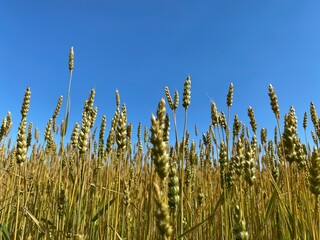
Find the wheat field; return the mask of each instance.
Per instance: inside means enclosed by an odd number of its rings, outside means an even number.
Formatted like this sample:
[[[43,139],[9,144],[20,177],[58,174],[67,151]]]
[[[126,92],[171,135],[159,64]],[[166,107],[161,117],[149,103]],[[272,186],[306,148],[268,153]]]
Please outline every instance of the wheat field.
[[[181,102],[177,90],[172,96],[168,87],[164,88],[162,99],[155,103],[154,114],[150,116],[150,127],[134,126],[127,122],[126,104],[121,104],[120,93],[116,91],[115,113],[108,124],[104,115],[99,126],[95,125],[98,108],[94,105],[95,89],[91,91],[83,107],[81,123],[69,123],[69,107],[74,54],[71,47],[69,58],[70,80],[65,112],[60,111],[64,99],[61,95],[43,134],[28,120],[28,111],[30,107],[31,91],[29,87],[25,91],[21,108],[21,118],[16,139],[9,136],[13,125],[10,111],[3,119],[0,132],[0,239],[199,239],[320,239],[319,201],[320,187],[320,153],[318,149],[320,137],[320,120],[313,102],[305,113],[303,121],[304,133],[298,134],[297,117],[293,106],[282,118],[275,90],[271,84],[268,91],[271,106],[264,106],[274,113],[275,129],[258,129],[253,108],[248,108],[249,126],[245,126],[235,114],[233,121],[230,117],[233,101],[234,87],[231,83],[226,97],[227,113],[219,111],[215,103],[211,101],[211,123],[199,142],[190,139],[190,130],[197,134],[197,129],[187,129],[188,109],[191,105],[191,80],[189,76],[185,79]],[[184,119],[178,121],[176,114],[177,108],[184,108]],[[314,126],[311,136],[307,136],[306,130],[308,122]],[[63,122],[57,122],[58,114],[63,115]],[[68,128],[72,133],[68,140],[66,133]],[[44,135],[44,142],[39,142],[40,134]],[[183,126],[183,131],[178,133],[178,126]],[[284,122],[283,129],[279,127]]]

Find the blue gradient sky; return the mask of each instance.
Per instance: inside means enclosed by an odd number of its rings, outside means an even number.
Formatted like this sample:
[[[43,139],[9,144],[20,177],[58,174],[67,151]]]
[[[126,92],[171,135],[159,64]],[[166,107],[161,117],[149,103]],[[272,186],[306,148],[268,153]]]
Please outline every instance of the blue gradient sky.
[[[81,112],[84,102],[92,88],[96,88],[96,105],[99,110],[97,125],[99,127],[102,114],[107,114],[108,132],[115,107],[115,89],[119,90],[122,103],[126,103],[128,112],[128,121],[134,124],[134,135],[139,121],[145,126],[149,126],[151,113],[156,111],[158,101],[164,94],[164,87],[168,85],[172,93],[177,89],[182,99],[183,84],[187,75],[191,75],[192,85],[192,94],[189,116],[188,127],[193,133],[194,123],[198,124],[199,132],[206,131],[210,122],[210,98],[215,101],[219,110],[227,111],[226,98],[229,84],[233,81],[235,88],[232,114],[239,113],[239,119],[249,125],[246,108],[253,106],[258,124],[258,128],[265,127],[269,129],[268,138],[273,139],[273,129],[276,124],[269,102],[268,85],[272,83],[278,96],[282,116],[289,111],[290,104],[295,108],[301,126],[304,112],[309,110],[309,104],[312,100],[319,109],[320,103],[320,2],[304,0],[260,1],[178,1],[34,1],[2,1],[0,9],[0,81],[2,88],[0,96],[0,118],[4,117],[8,111],[12,111],[14,123],[13,129],[15,133],[20,120],[20,108],[25,88],[30,85],[32,91],[31,106],[28,119],[43,132],[46,123],[53,113],[57,101],[60,95],[66,96],[68,84],[68,54],[70,47],[74,46],[75,56],[75,65],[71,93],[71,112],[69,132],[76,121],[81,121]],[[183,122],[182,111],[179,111],[178,123],[182,128]],[[312,130],[310,119],[308,131]],[[64,114],[60,114],[60,122]]]

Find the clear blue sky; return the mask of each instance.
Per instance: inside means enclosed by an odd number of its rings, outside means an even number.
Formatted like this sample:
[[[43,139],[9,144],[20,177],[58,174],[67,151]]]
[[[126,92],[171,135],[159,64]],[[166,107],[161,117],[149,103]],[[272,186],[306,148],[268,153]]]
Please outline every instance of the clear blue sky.
[[[259,127],[269,127],[269,138],[273,138],[273,128],[276,123],[269,104],[268,85],[272,82],[278,96],[282,116],[289,111],[290,104],[295,107],[301,126],[304,111],[309,111],[309,102],[314,101],[320,112],[320,1],[297,0],[267,1],[263,0],[235,1],[228,0],[220,1],[87,1],[2,1],[0,8],[0,81],[2,88],[0,96],[0,117],[4,117],[8,111],[12,111],[14,122],[13,132],[17,130],[20,119],[20,108],[25,88],[30,85],[32,92],[31,107],[28,118],[43,132],[44,126],[53,113],[57,101],[60,95],[66,96],[68,84],[68,55],[70,47],[74,46],[75,56],[75,65],[71,93],[71,106],[70,131],[76,121],[81,121],[81,112],[84,102],[92,88],[96,88],[96,104],[99,110],[97,125],[99,127],[102,114],[107,114],[108,132],[115,107],[115,89],[119,90],[122,103],[126,103],[128,111],[128,121],[134,124],[134,135],[139,121],[145,126],[149,126],[151,113],[156,111],[158,101],[164,94],[164,87],[168,85],[172,93],[177,89],[182,100],[183,84],[188,73],[192,81],[192,94],[189,116],[188,128],[193,132],[195,122],[199,125],[199,131],[206,131],[210,121],[210,96],[216,103],[219,110],[227,111],[226,98],[229,84],[233,81],[235,88],[232,114],[238,113],[240,119],[249,125],[247,114],[247,106],[253,106]],[[182,113],[178,120],[180,127],[183,123]],[[311,121],[309,120],[309,133],[311,129]],[[65,101],[62,109],[64,114]],[[62,120],[63,114],[58,119]]]

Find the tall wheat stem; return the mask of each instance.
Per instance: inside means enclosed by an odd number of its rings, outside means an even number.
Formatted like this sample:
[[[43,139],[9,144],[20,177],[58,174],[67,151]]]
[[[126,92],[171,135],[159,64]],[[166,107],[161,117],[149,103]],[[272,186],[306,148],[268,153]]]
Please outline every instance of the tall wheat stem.
[[[17,199],[16,212],[15,227],[14,236],[14,240],[18,239],[17,238],[18,227],[19,217],[20,200],[20,196],[21,180],[21,175],[20,177],[21,171],[21,167],[19,163],[18,170],[18,188]]]

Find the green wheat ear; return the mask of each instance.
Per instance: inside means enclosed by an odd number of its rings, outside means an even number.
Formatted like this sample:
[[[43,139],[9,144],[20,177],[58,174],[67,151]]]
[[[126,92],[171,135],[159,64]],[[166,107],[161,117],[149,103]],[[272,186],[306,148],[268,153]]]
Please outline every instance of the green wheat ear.
[[[123,153],[125,152],[127,144],[127,128],[126,115],[125,111],[122,111],[120,114],[118,121],[118,123],[116,129],[116,141],[118,148],[118,154]]]
[[[267,129],[266,128],[262,128],[260,134],[261,143],[264,147],[267,142]]]
[[[2,139],[7,137],[11,129],[13,124],[12,119],[11,112],[8,112],[6,117],[3,118],[1,127],[0,128],[0,143]]]
[[[86,116],[86,114],[83,114],[82,119],[82,124],[81,129],[79,134],[79,138],[78,147],[80,153],[83,154],[87,151],[88,147],[88,143],[90,130],[90,125],[91,119],[90,121],[90,116]]]
[[[306,111],[304,114],[303,122],[303,126],[304,130],[306,130],[308,122],[308,115]]]
[[[220,143],[219,161],[220,167],[220,176],[221,188],[224,189],[225,189],[226,179],[226,172],[228,165],[227,152],[225,144],[222,140]]]
[[[55,133],[58,133],[58,130],[56,124],[56,118],[57,118],[60,111],[63,99],[63,96],[60,96],[57,103],[55,110],[52,117],[53,121],[53,125],[52,128]]]
[[[62,140],[66,134],[68,125],[68,121],[70,112],[70,95],[71,89],[72,75],[74,67],[74,50],[72,46],[70,49],[69,56],[69,60],[68,64],[69,68],[69,76],[70,74],[69,81],[68,92],[66,105],[66,109],[65,116],[61,129],[61,132]]]
[[[171,158],[169,171],[168,190],[168,204],[173,215],[176,216],[177,211],[180,200],[179,191],[179,181],[176,163],[175,159],[176,157],[174,153],[172,152],[174,151],[172,147],[170,150],[170,160]]]
[[[310,113],[312,122],[316,128],[317,124],[318,126],[318,117],[317,113],[316,108],[313,102],[311,102],[310,105]]]
[[[225,130],[227,129],[227,124],[225,114],[222,110],[219,114],[219,123],[221,127]]]
[[[33,124],[31,121],[28,126],[27,139],[27,147],[28,149],[31,145],[32,137],[32,130]]]
[[[228,93],[227,96],[227,105],[229,109],[232,105],[233,101],[234,86],[232,82],[229,87]]]
[[[103,157],[104,158],[105,153],[104,150],[104,138],[106,127],[106,115],[103,115],[102,118],[100,127],[99,136],[99,145],[98,156],[101,161]]]
[[[248,116],[250,120],[250,124],[253,132],[255,133],[253,134],[256,134],[257,128],[257,124],[255,119],[253,107],[252,109],[251,105],[248,109]]]
[[[311,159],[311,164],[309,170],[310,175],[309,179],[310,185],[310,190],[315,196],[319,196],[320,194],[320,156],[319,152],[317,148],[314,148],[313,151]]]
[[[69,71],[72,72],[74,68],[74,52],[73,47],[70,48],[69,57]]]
[[[166,113],[164,122],[163,135],[163,139],[166,143],[168,146],[170,131],[170,121],[169,114],[167,114]]]
[[[71,135],[71,139],[70,141],[72,146],[74,150],[78,149],[79,137],[79,135],[80,125],[76,122],[73,130]]]
[[[177,90],[176,90],[174,94],[173,110],[174,109],[175,111],[178,107],[179,103],[179,94]]]
[[[173,110],[174,108],[173,100],[172,99],[169,88],[166,86],[165,89],[165,94],[170,108]]]
[[[153,146],[151,150],[151,158],[155,165],[156,171],[161,179],[163,180],[168,174],[169,165],[168,164],[169,157],[167,152],[168,146],[167,148],[167,143],[164,139],[165,123],[165,110],[166,112],[165,106],[165,102],[162,98],[158,105],[157,115],[157,119],[152,113],[151,122],[151,129],[150,127],[151,135],[150,142],[151,142]]]
[[[31,92],[30,87],[27,87],[26,91],[25,92],[23,101],[21,109],[21,116],[22,118],[19,126],[17,140],[16,159],[17,163],[20,164],[26,161],[27,157],[27,150],[28,146],[27,141],[27,132],[26,128],[27,122],[27,115],[29,110],[30,104]]]
[[[295,110],[291,105],[290,109],[290,113],[285,116],[284,131],[283,135],[284,151],[285,157],[287,161],[291,164],[295,161],[296,162],[301,166],[305,165],[305,163],[303,151],[302,146],[298,137],[298,133],[297,129],[298,125]]]
[[[137,135],[138,143],[137,142],[138,147],[138,151],[141,155],[143,152],[143,147],[141,139],[141,133],[142,125],[140,121],[138,125]]]
[[[21,116],[22,118],[26,118],[29,110],[30,104],[31,92],[30,87],[26,87],[28,88],[26,89],[22,105],[21,109],[20,113],[21,111]]]
[[[121,103],[120,99],[120,95],[118,90],[116,90],[116,107],[119,108],[120,108],[120,101]]]
[[[55,110],[52,117],[53,119],[57,118],[60,111],[63,100],[63,96],[60,96],[57,103]]]
[[[309,188],[312,194],[313,193],[315,197],[315,205],[314,210],[316,218],[319,222],[319,205],[320,185],[320,155],[318,149],[315,147],[314,147],[311,159],[311,161],[309,169]]]
[[[187,76],[187,80],[186,78],[184,85],[183,100],[183,104],[182,104],[185,109],[187,109],[190,104],[191,100],[191,81],[190,76]]]
[[[27,137],[26,130],[26,126],[27,122],[26,121],[26,117],[23,117],[20,123],[20,125],[18,131],[17,141],[16,156],[16,160],[18,164],[20,164],[26,161],[27,157],[27,143],[26,139]]]
[[[233,231],[235,235],[235,239],[238,240],[245,240],[249,239],[249,235],[247,231],[246,230],[246,223],[243,219],[242,212],[239,206],[237,205],[236,204],[234,216],[235,221],[235,225],[233,229]]]
[[[256,175],[255,170],[256,172],[255,165],[254,152],[252,149],[251,144],[248,144],[246,147],[245,155],[244,166],[245,179],[251,187],[253,185],[256,178]]]
[[[213,126],[217,126],[219,123],[219,114],[218,110],[214,101],[211,101],[211,121]]]
[[[272,110],[275,115],[277,120],[281,119],[280,118],[280,111],[278,103],[278,100],[274,89],[272,85],[270,83],[269,88],[269,92],[268,94],[270,98],[270,102]]]
[[[155,202],[157,206],[157,210],[155,214],[157,221],[157,226],[160,232],[161,236],[163,240],[169,240],[173,232],[172,225],[171,227],[170,220],[169,207],[165,198],[165,196],[161,191],[159,186],[155,183],[153,183],[154,187],[155,197]]]
[[[234,118],[233,129],[233,136],[234,140],[239,134],[241,129],[241,121],[240,123],[237,113]]]

